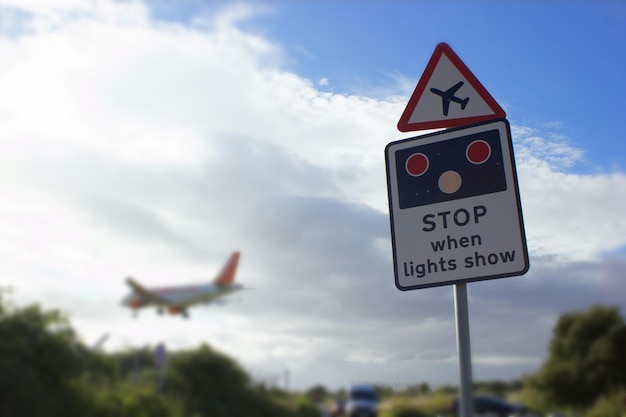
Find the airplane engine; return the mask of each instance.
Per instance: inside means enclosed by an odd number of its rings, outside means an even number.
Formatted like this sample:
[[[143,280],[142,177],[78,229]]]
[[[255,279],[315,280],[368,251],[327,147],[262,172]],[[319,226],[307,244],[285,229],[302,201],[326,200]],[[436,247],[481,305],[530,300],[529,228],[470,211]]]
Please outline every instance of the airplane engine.
[[[180,314],[182,318],[187,318],[190,316],[189,315],[186,309],[177,307],[175,306],[169,306],[167,309],[169,314]]]

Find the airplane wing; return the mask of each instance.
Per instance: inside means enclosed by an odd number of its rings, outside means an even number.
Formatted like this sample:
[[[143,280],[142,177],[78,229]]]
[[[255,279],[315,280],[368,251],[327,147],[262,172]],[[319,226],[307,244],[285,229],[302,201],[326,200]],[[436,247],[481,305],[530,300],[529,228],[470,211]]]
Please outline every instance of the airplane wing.
[[[459,82],[445,92],[447,95],[452,96],[455,94],[464,83],[465,82],[461,81]]]
[[[442,107],[443,115],[446,116],[448,115],[450,102],[451,98],[450,97],[454,95],[454,92],[450,93],[451,89],[455,91],[464,83],[462,82],[454,86],[450,89],[445,92],[435,88],[431,88],[430,91],[435,94],[441,96],[442,102]]]
[[[131,277],[127,277],[126,282],[134,291],[138,293],[144,297],[153,301],[153,302],[170,305],[173,304],[171,301],[166,298],[148,290],[136,281]]]
[[[450,100],[445,98],[442,98],[442,107],[443,115],[446,116],[447,116],[449,112]]]

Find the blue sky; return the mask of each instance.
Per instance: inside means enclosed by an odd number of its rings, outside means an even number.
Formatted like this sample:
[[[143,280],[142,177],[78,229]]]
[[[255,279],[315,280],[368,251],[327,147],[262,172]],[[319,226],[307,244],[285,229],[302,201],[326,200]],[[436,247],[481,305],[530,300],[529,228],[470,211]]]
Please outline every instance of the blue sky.
[[[326,77],[337,92],[367,92],[389,83],[390,77],[401,76],[416,83],[437,42],[447,42],[495,97],[506,106],[509,120],[534,126],[562,122],[563,133],[585,150],[592,165],[625,167],[626,159],[621,139],[626,136],[626,127],[618,115],[626,110],[626,83],[622,81],[626,58],[626,51],[621,46],[626,38],[626,11],[622,2],[452,2],[366,1],[314,2],[275,2],[276,12],[251,25],[281,43],[295,61],[290,63],[295,72],[314,81]]]
[[[437,43],[447,42],[506,111],[511,124],[531,267],[525,276],[469,284],[474,378],[507,379],[536,371],[544,358],[554,322],[562,312],[600,303],[626,307],[623,272],[626,268],[626,161],[624,145],[626,7],[620,2],[540,2],[278,1],[263,3],[83,0],[62,2],[6,0],[0,8],[4,20],[0,41],[0,210],[2,282],[13,288],[16,303],[36,302],[66,311],[87,344],[109,333],[106,350],[165,343],[173,350],[206,342],[235,356],[255,377],[271,379],[289,369],[293,388],[304,389],[319,382],[336,389],[361,380],[399,385],[417,382],[456,383],[457,371],[452,286],[400,292],[394,286],[384,156],[387,143],[413,135],[397,131],[398,120]],[[243,251],[238,280],[256,290],[244,293],[239,303],[195,309],[187,321],[146,311],[136,321],[119,303],[127,290],[122,279],[130,274],[149,287],[196,282],[211,278],[232,250]]]
[[[330,90],[340,93],[362,93],[372,95],[391,93],[406,94],[406,91],[387,89],[398,76],[416,84],[434,47],[441,42],[449,43],[490,92],[505,105],[510,120],[532,126],[559,126],[555,133],[567,135],[572,142],[585,150],[588,161],[577,168],[584,170],[626,168],[626,154],[619,138],[626,136],[626,125],[615,115],[626,110],[626,83],[621,81],[626,59],[626,52],[620,46],[626,36],[626,8],[623,3],[615,1],[594,2],[588,1],[569,2],[421,1],[363,1],[277,1],[265,3],[271,7],[257,18],[243,24],[245,28],[274,40],[284,48],[287,56],[286,68],[312,80],[328,79]],[[198,13],[214,10],[223,4],[188,1],[174,5],[166,2],[153,2],[153,16],[169,22],[190,23]]]
[[[311,80],[329,79],[332,90],[341,93],[371,93],[375,95],[395,77],[406,77],[408,81],[417,81],[435,45],[441,42],[449,43],[492,94],[504,102],[510,120],[535,126],[561,122],[562,133],[585,149],[593,169],[607,164],[624,169],[625,162],[619,139],[607,146],[586,145],[586,138],[617,138],[626,136],[626,129],[617,114],[626,109],[626,83],[620,81],[626,58],[620,43],[626,36],[626,8],[622,2],[560,2],[504,2],[366,1],[357,3],[353,1],[280,1],[267,3],[272,10],[241,26],[275,40],[284,48],[288,57],[287,68]],[[196,1],[173,5],[161,2],[154,3],[154,16],[165,21],[189,22],[197,12],[207,10],[206,3]]]

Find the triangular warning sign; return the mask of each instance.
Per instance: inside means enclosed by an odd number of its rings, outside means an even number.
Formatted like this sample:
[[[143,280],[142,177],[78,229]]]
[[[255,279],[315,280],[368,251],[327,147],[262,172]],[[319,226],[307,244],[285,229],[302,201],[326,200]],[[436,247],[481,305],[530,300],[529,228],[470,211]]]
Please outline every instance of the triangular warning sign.
[[[436,48],[407,105],[398,123],[398,129],[403,132],[437,128],[460,126],[498,118],[505,118],[506,114],[495,100],[448,45],[441,42]]]

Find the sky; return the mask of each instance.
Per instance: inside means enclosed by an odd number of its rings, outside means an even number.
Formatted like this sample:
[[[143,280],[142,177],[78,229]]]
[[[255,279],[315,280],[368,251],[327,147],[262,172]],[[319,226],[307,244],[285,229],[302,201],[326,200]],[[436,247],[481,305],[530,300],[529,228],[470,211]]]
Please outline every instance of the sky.
[[[0,286],[13,288],[11,298],[18,306],[33,303],[65,311],[84,342],[91,345],[107,333],[106,351],[165,343],[170,350],[193,348],[204,342],[234,357],[257,379],[278,381],[288,371],[290,388],[302,390],[320,383],[334,390],[356,382],[382,383],[398,388],[414,383],[457,384],[458,370],[452,285],[401,292],[394,285],[384,149],[388,143],[420,134],[398,132],[397,123],[437,43],[447,42],[507,113],[511,127],[530,262],[526,276],[468,283],[473,379],[512,379],[537,371],[546,355],[553,325],[560,314],[598,303],[626,308],[626,130],[625,126],[626,8],[623,2],[280,1],[258,2],[62,0],[3,0],[0,4]],[[142,311],[137,319],[119,303],[128,290],[123,279],[130,274],[148,287],[210,281],[233,250],[243,251],[237,280],[253,290],[238,293],[228,305],[195,307],[189,320]]]

